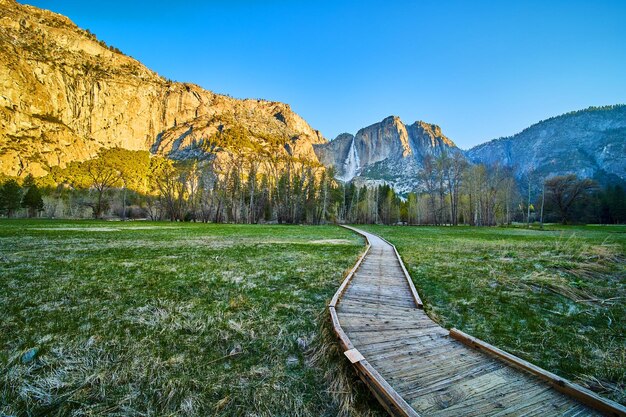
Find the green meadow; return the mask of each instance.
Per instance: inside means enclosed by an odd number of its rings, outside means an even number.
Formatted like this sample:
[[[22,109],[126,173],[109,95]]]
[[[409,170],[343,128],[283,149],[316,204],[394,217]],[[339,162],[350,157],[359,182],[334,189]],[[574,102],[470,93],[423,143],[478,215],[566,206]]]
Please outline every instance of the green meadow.
[[[362,226],[366,230],[380,235],[396,245],[403,259],[430,316],[446,328],[455,327],[562,376],[575,381],[619,402],[626,403],[626,226],[550,226],[543,230],[516,228],[430,227]]]
[[[288,416],[385,415],[347,365],[329,325],[326,305],[365,246],[360,236],[335,226],[275,226],[134,222],[17,220],[0,222],[0,415],[153,415]],[[626,363],[626,227],[548,227],[545,231],[509,228],[361,226],[396,243],[431,317],[447,328],[455,327],[624,403]]]
[[[318,416],[343,414],[377,414],[380,410],[347,367],[328,323],[326,305],[365,246],[361,238],[339,227],[211,225],[179,223],[64,221],[1,221],[0,227],[0,415],[131,415]]]

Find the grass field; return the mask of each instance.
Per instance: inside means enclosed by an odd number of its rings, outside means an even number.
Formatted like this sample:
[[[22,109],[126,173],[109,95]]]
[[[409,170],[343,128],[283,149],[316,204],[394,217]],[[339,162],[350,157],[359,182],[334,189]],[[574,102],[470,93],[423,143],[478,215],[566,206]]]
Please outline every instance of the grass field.
[[[431,227],[399,227],[363,226],[366,230],[380,235],[394,243],[406,264],[430,316],[447,328],[455,327],[565,377],[572,379],[622,403],[626,402],[626,226],[551,227],[544,231],[509,228]]]
[[[104,415],[330,416],[340,413],[384,415],[351,372],[327,323],[326,304],[363,249],[363,242],[354,234],[336,227],[213,225],[134,222],[27,221],[0,221],[0,415]],[[362,227],[395,242],[431,315],[444,326],[458,328],[624,403],[625,399],[626,365],[626,227],[558,227],[544,231],[504,228]]]
[[[2,221],[0,229],[0,415],[135,415],[312,416],[335,415],[340,411],[376,415],[381,411],[360,386],[348,389],[352,376],[329,328],[326,304],[364,247],[361,238],[338,227],[206,225],[136,222]]]

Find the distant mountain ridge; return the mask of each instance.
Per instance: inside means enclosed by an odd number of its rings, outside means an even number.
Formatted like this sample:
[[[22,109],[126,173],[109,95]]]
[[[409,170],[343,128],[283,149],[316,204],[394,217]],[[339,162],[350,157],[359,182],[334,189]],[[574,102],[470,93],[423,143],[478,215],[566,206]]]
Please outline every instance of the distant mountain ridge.
[[[574,111],[539,122],[510,137],[495,139],[465,151],[460,150],[450,139],[443,134],[439,126],[419,121],[411,125],[404,125],[398,117],[392,116],[358,131],[356,135],[345,133],[326,144],[314,145],[314,150],[322,163],[335,168],[337,178],[343,181],[353,181],[360,185],[387,183],[403,194],[420,188],[418,176],[426,155],[438,156],[443,152],[462,152],[469,162],[510,167],[518,179],[530,174],[537,179],[546,179],[553,176],[573,173],[582,178],[594,178],[602,184],[626,183],[626,105],[613,105]]]
[[[314,145],[314,149],[320,161],[324,164],[335,168],[337,178],[343,181],[354,181],[360,184],[369,184],[386,183],[392,185],[399,192],[411,192],[417,187],[417,176],[426,155],[438,156],[443,152],[461,152],[452,141],[443,134],[439,126],[421,121],[406,126],[398,116],[389,116],[381,121],[361,129],[354,135],[345,133],[326,144]]]
[[[521,177],[529,174],[543,178],[571,173],[586,178],[594,178],[602,183],[619,182],[626,182],[626,105],[611,105],[613,106],[593,107],[571,112],[539,122],[512,136],[493,140],[472,148],[466,152],[468,159],[474,163],[497,164],[513,168],[516,176]]]

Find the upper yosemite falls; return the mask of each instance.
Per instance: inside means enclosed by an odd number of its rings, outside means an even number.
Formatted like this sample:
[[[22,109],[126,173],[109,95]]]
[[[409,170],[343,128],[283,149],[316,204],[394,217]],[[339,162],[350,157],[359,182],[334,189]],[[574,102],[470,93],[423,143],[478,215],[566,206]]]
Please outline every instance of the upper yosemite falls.
[[[335,168],[337,178],[346,181],[355,181],[365,183],[388,183],[400,192],[408,192],[416,189],[418,172],[426,155],[437,156],[444,152],[461,152],[454,143],[442,134],[440,127],[420,121],[407,126],[397,117],[391,116],[379,122],[358,131],[356,135],[342,134],[328,144],[315,145],[314,149],[322,163]]]
[[[395,115],[361,129],[356,134],[344,133],[329,141],[283,103],[261,100],[241,100],[210,92],[195,85],[169,81],[143,66],[140,62],[101,42],[91,32],[80,29],[66,17],[10,0],[0,0],[0,173],[11,176],[45,176],[53,166],[65,167],[69,162],[93,159],[101,149],[117,147],[146,151],[175,159],[201,159],[234,151],[247,155],[288,156],[298,160],[333,168],[337,180],[363,185],[388,184],[403,195],[418,188],[418,176],[426,156],[461,153],[469,162],[512,167],[518,179],[531,172],[544,177],[571,173],[609,183],[626,181],[626,106],[618,105],[577,111],[541,122],[512,137],[494,140],[463,152],[437,125],[422,121],[406,125]],[[230,141],[222,140],[224,132],[231,132]]]
[[[518,179],[528,175],[544,178],[572,173],[581,178],[594,178],[602,184],[626,182],[626,104],[575,111],[540,122],[511,137],[496,139],[464,151],[460,150],[442,131],[439,126],[420,121],[407,126],[397,117],[390,117],[358,131],[355,135],[343,134],[327,144],[313,145],[322,164],[335,167],[337,178],[346,181],[354,180],[358,183],[373,184],[383,182],[390,184],[399,192],[404,193],[415,190],[418,185],[418,175],[426,155],[435,157],[445,152],[449,154],[460,152],[472,163],[481,163],[511,168]]]

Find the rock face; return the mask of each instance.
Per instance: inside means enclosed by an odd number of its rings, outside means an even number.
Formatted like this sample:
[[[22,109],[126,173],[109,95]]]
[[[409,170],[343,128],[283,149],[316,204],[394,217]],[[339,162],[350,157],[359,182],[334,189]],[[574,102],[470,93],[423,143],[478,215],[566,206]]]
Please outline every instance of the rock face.
[[[195,85],[168,81],[148,69],[139,62],[100,42],[90,33],[79,28],[64,16],[9,0],[0,0],[0,172],[10,175],[45,175],[48,167],[93,157],[101,148],[122,147],[133,150],[150,150],[155,153],[175,157],[184,157],[196,154],[198,141],[207,140],[218,131],[238,126],[247,129],[252,138],[267,146],[271,142],[275,152],[289,153],[298,157],[317,161],[312,145],[326,143],[325,139],[285,104],[260,100],[239,100],[207,91]]]
[[[64,16],[9,0],[0,0],[0,173],[21,176],[31,173],[37,176],[45,175],[49,167],[94,157],[101,148],[121,147],[133,150],[149,150],[154,153],[175,158],[203,157],[210,153],[226,153],[245,144],[235,142],[215,148],[210,145],[221,132],[232,130],[245,131],[245,140],[253,143],[254,152],[262,151],[273,155],[282,154],[335,167],[337,179],[363,184],[388,183],[401,192],[413,191],[417,185],[417,174],[426,155],[438,155],[445,151],[460,152],[436,125],[419,122],[406,126],[398,117],[390,117],[358,131],[356,135],[342,134],[329,143],[285,104],[261,100],[239,100],[207,91],[195,85],[168,81],[131,58],[97,40],[94,35],[79,28]],[[469,150],[465,154],[474,162],[512,166],[519,178],[530,171],[544,177],[569,173],[595,178],[603,182],[626,181],[626,106],[622,105],[573,112],[538,123],[511,137],[494,140]]]
[[[413,191],[417,185],[417,175],[424,159],[428,155],[438,156],[443,152],[461,152],[454,143],[443,134],[438,126],[419,121],[407,126],[398,117],[390,116],[379,122],[358,131],[356,135],[342,134],[327,144],[315,145],[314,149],[322,163],[335,168],[337,178],[345,182],[354,180],[360,184],[387,182],[400,192]]]
[[[626,182],[626,105],[617,105],[583,110],[569,113],[540,122],[511,137],[497,139],[475,147],[466,152],[469,159],[475,163],[498,164],[512,167],[519,178],[531,172],[540,178],[573,173],[580,177],[595,178],[601,183],[618,182]]]

